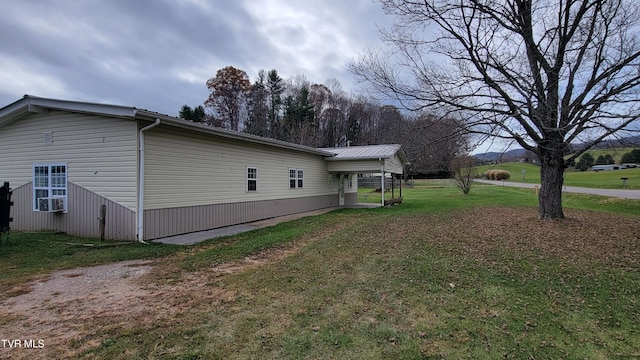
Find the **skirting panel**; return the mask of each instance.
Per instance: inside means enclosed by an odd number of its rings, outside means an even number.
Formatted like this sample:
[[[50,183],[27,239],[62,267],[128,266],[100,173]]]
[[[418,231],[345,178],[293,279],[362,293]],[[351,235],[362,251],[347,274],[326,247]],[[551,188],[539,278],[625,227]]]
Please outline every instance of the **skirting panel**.
[[[106,204],[105,238],[115,240],[136,240],[135,212],[121,205],[107,199],[82,187],[68,182],[67,213],[54,213],[38,212],[33,210],[33,196],[32,183],[26,184],[13,190],[12,200],[14,204],[11,210],[11,216],[15,219],[11,224],[11,229],[26,231],[46,231],[63,232],[70,235],[95,238],[100,238],[99,224],[100,208],[102,204]]]
[[[358,203],[358,193],[345,193],[345,205],[353,205],[357,203]]]
[[[328,195],[312,197],[270,200],[247,202],[209,205],[162,209],[144,210],[144,236],[145,240],[217,228],[302,212],[337,206],[338,200],[337,195]]]

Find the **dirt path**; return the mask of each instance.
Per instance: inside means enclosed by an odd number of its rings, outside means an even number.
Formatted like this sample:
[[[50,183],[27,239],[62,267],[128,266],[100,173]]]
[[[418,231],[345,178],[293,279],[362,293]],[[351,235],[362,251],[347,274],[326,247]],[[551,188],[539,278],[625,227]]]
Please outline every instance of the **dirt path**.
[[[94,335],[99,330],[103,333],[111,331],[115,333],[134,326],[155,322],[170,322],[181,313],[186,312],[199,304],[213,304],[233,300],[237,294],[211,284],[224,276],[283,259],[297,252],[305,246],[340,230],[353,223],[355,219],[316,233],[306,238],[261,252],[240,260],[198,271],[185,273],[170,259],[160,264],[137,260],[54,272],[47,277],[29,284],[32,291],[0,302],[0,359],[49,359],[72,358],[86,350],[99,345],[105,339]],[[176,271],[180,281],[164,282],[166,278],[175,277]]]
[[[56,358],[71,355],[68,351],[70,343],[81,338],[100,319],[110,319],[115,322],[126,322],[128,318],[136,318],[147,311],[146,304],[152,293],[136,284],[136,279],[150,271],[151,267],[148,262],[136,261],[125,261],[112,264],[54,272],[48,277],[30,284],[32,291],[6,300],[0,303],[0,333],[5,340],[21,340],[20,345],[16,342],[0,344],[0,358]],[[33,344],[25,343],[25,340],[34,340]],[[90,346],[95,344],[84,344]]]

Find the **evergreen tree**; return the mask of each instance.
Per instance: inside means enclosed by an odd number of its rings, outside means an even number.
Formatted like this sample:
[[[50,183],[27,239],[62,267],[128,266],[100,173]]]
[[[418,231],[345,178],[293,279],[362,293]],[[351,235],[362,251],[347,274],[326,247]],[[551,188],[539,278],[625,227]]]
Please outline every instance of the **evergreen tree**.
[[[594,165],[595,161],[594,157],[589,153],[584,153],[581,157],[581,159],[587,167],[590,167]]]
[[[624,153],[621,159],[621,163],[631,163],[640,164],[640,149],[635,149],[625,154]]]

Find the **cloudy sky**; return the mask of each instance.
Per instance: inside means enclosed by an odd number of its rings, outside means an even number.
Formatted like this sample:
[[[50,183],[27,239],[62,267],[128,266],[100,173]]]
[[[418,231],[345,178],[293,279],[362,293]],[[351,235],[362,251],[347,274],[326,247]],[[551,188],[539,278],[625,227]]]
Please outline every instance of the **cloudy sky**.
[[[260,69],[276,69],[284,79],[303,74],[310,82],[323,83],[332,78],[338,79],[346,91],[357,90],[353,75],[346,69],[346,63],[360,55],[367,47],[380,47],[377,27],[389,27],[393,19],[384,14],[379,4],[368,0],[73,0],[62,1],[41,0],[3,0],[0,15],[0,108],[17,100],[25,94],[46,97],[134,106],[176,116],[182,104],[201,105],[208,94],[205,83],[219,69],[229,65],[245,70],[253,82]]]

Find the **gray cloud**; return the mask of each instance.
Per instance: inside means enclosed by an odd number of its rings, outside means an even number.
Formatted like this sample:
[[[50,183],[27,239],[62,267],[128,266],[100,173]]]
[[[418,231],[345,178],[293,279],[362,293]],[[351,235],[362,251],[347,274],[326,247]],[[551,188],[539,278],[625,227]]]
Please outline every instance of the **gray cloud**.
[[[229,65],[245,70],[253,80],[260,69],[276,69],[284,78],[303,75],[313,82],[323,82],[336,77],[347,90],[351,88],[353,80],[345,64],[368,47],[380,45],[375,24],[386,25],[392,20],[384,16],[379,4],[366,0],[309,0],[304,2],[293,0],[246,0],[242,1],[206,0],[161,1],[155,0],[109,0],[75,1],[18,0],[4,2],[0,20],[0,107],[9,104],[26,93],[39,96],[130,105],[175,115],[182,104],[200,105],[208,94],[204,83],[220,68]]]

